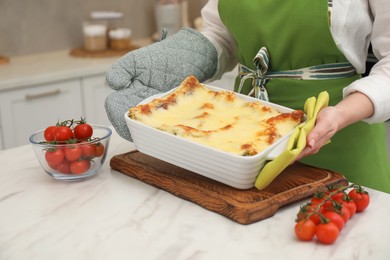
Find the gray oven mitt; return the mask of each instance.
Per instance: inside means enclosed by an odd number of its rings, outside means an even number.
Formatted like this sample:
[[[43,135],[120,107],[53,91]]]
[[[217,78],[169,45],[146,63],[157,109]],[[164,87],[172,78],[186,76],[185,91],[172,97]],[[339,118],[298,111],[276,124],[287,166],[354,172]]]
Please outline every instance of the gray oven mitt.
[[[201,82],[205,81],[213,76],[217,68],[218,54],[213,44],[199,32],[190,28],[183,28],[177,33],[161,41],[128,53],[119,59],[108,71],[106,75],[106,84],[116,91],[109,95],[106,99],[105,104],[105,108],[109,119],[120,136],[127,140],[132,141],[131,136],[124,119],[124,114],[129,108],[134,106],[144,99],[152,95],[165,92],[177,86],[189,75],[194,75]]]

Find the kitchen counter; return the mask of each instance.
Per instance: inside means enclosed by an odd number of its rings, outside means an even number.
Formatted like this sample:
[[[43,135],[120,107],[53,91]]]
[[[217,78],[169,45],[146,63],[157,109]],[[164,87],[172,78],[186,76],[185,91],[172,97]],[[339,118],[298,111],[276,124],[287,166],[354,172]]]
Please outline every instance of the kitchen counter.
[[[69,50],[62,50],[60,51],[23,56],[11,58],[11,63],[0,66],[0,91],[13,89],[24,86],[30,86],[35,84],[39,84],[84,76],[94,75],[106,72],[110,65],[111,65],[120,57],[98,58],[84,58],[74,57],[69,55]]]
[[[295,217],[301,203],[296,203],[281,209],[271,218],[249,225],[241,225],[192,203],[179,198],[110,169],[109,162],[112,156],[133,150],[134,146],[113,133],[107,159],[101,171],[93,178],[80,182],[57,182],[42,171],[30,145],[22,146],[0,152],[0,259],[8,260],[35,259],[39,260],[52,259],[80,260],[162,259],[172,260],[179,259],[246,259],[317,259],[371,259],[390,259],[390,225],[388,219],[390,215],[390,194],[368,189],[371,197],[371,203],[367,210],[354,216],[346,225],[334,245],[325,245],[314,242],[301,242],[296,239],[293,230]]]
[[[85,76],[90,76],[105,73],[108,69],[121,56],[88,58],[71,56],[70,54],[70,50],[60,50],[58,51],[11,57],[9,63],[0,66],[0,92],[36,84],[40,84]],[[152,43],[151,39],[139,39],[134,40],[134,44],[140,46],[145,46]]]

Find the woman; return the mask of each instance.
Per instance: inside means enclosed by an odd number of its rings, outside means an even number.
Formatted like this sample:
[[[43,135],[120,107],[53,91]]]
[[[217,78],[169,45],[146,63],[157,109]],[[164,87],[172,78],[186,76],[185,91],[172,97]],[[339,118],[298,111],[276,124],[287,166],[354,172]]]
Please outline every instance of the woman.
[[[237,79],[235,90],[247,94],[255,92],[256,96],[268,98],[272,102],[296,109],[301,109],[306,99],[325,90],[330,94],[330,105],[319,112],[315,128],[307,135],[307,145],[299,157],[304,163],[341,172],[349,181],[390,193],[390,164],[387,156],[385,121],[390,118],[390,32],[387,27],[390,22],[390,7],[382,0],[356,0],[344,1],[320,0],[314,1],[300,0],[294,1],[254,0],[210,0],[202,11],[204,30],[201,35],[186,28],[175,35],[149,47],[128,54],[120,59],[107,74],[107,84],[119,91],[108,97],[106,103],[107,113],[119,133],[127,139],[131,140],[121,117],[128,108],[147,96],[166,90],[165,86],[174,86],[191,73],[203,81],[218,78],[225,72],[239,63],[241,76],[257,75],[255,83],[248,81],[239,89],[240,78]],[[360,74],[364,72],[368,46],[371,41],[374,53],[379,61],[372,69],[369,76],[361,78]],[[331,139],[331,143],[325,144]]]

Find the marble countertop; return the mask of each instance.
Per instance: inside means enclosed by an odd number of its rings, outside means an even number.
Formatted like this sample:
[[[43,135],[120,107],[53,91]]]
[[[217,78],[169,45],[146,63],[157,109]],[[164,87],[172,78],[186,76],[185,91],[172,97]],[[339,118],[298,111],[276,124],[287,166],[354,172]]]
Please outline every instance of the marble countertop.
[[[199,206],[110,169],[109,162],[112,156],[134,150],[133,144],[122,139],[114,132],[107,159],[101,171],[93,178],[80,182],[67,182],[55,181],[41,169],[29,144],[0,152],[0,258],[5,260],[46,259],[66,260],[105,259],[116,260],[127,259],[159,259],[163,260],[188,259],[196,260],[205,259],[317,259],[390,259],[390,225],[388,220],[390,213],[390,194],[369,190],[372,202],[366,211],[354,216],[346,225],[334,245],[323,245],[313,241],[308,243],[299,241],[295,238],[293,230],[295,217],[300,205],[304,201],[282,208],[271,218],[249,225],[242,225]]]

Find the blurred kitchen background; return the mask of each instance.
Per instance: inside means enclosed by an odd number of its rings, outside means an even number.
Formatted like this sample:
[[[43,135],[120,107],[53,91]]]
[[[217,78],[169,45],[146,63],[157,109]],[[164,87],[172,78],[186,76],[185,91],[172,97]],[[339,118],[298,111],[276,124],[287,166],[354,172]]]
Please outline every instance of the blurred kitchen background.
[[[65,1],[57,0],[0,0],[0,150],[28,144],[28,138],[32,133],[62,120],[86,118],[89,123],[105,125],[110,124],[104,109],[104,100],[112,91],[105,83],[105,75],[108,68],[118,59],[129,51],[151,44],[161,38],[161,27],[169,28],[169,35],[183,27],[187,26],[199,29],[200,10],[208,0],[69,0]],[[106,26],[103,31],[97,24]],[[87,21],[88,27],[83,27]]]
[[[83,42],[82,26],[83,22],[89,19],[91,11],[106,11],[119,12],[123,13],[123,18],[115,22],[118,26],[129,27],[132,31],[132,38],[137,39],[151,37],[156,31],[156,22],[154,10],[157,0],[71,0],[61,1],[63,0],[0,0],[0,55],[10,56],[23,55],[71,48],[82,46]],[[192,26],[194,21],[200,14],[200,10],[208,0],[186,0],[188,21],[189,25]]]
[[[86,117],[89,122],[99,124],[110,124],[106,116],[103,105],[105,97],[113,90],[104,85],[105,72],[118,58],[126,52],[126,48],[121,52],[111,52],[96,56],[83,52],[84,41],[83,23],[93,20],[91,14],[105,12],[121,15],[113,19],[103,20],[109,28],[126,28],[131,30],[131,44],[140,47],[150,44],[159,39],[160,25],[166,22],[171,23],[177,12],[162,16],[156,13],[156,6],[168,4],[180,5],[180,26],[189,26],[197,29],[201,28],[200,11],[208,0],[66,0],[0,0],[0,150],[10,148],[28,143],[28,136],[58,119]],[[236,73],[236,69],[225,74],[221,80],[212,82],[213,85],[232,90]],[[376,61],[375,56],[370,52],[367,62],[368,71]],[[388,136],[390,136],[390,127],[388,127]],[[79,52],[72,52],[75,48]],[[164,21],[157,19],[163,17]]]

